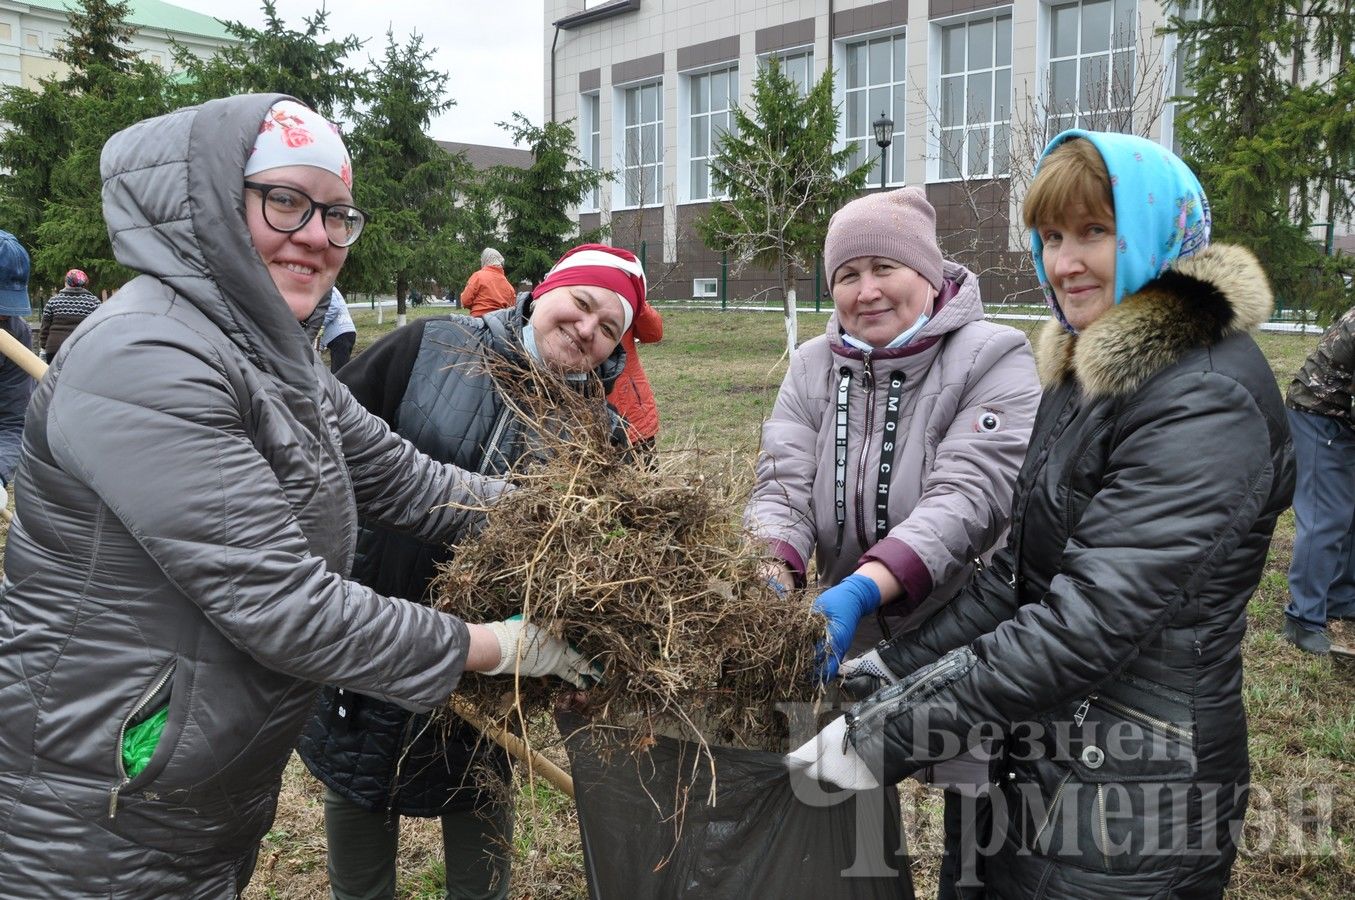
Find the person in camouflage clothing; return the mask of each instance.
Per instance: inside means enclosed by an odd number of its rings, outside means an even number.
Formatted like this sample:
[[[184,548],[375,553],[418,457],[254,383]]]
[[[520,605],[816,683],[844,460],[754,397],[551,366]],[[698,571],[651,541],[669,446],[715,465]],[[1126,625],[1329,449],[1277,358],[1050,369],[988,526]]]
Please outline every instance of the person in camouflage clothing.
[[[1289,576],[1291,600],[1285,612],[1284,637],[1306,652],[1324,655],[1331,649],[1326,627],[1329,620],[1355,618],[1355,417],[1351,414],[1355,395],[1355,307],[1332,323],[1292,381],[1286,402],[1299,475],[1293,503],[1297,530]]]

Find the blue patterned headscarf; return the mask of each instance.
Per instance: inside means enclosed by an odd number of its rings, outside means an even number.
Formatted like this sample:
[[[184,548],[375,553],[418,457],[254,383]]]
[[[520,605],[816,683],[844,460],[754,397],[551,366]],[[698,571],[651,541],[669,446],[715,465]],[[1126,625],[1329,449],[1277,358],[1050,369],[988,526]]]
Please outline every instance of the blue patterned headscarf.
[[[1115,304],[1145,285],[1179,258],[1191,256],[1209,244],[1211,223],[1208,202],[1197,178],[1179,157],[1155,142],[1131,135],[1073,129],[1064,131],[1051,140],[1041,157],[1041,164],[1058,145],[1072,138],[1086,138],[1100,153],[1110,177],[1114,205],[1117,248],[1115,283]],[[1034,266],[1045,298],[1059,322],[1070,332],[1074,333],[1058,304],[1042,263],[1043,244],[1037,229],[1032,229],[1031,243]]]

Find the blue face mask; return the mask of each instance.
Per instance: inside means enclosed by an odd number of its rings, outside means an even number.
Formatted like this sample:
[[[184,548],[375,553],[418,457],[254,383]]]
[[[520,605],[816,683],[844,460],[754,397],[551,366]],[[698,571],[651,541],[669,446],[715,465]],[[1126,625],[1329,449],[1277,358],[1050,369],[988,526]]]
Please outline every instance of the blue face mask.
[[[548,367],[541,355],[537,345],[532,325],[529,320],[523,327],[522,331],[523,347],[536,363]],[[562,373],[567,381],[586,381],[591,373],[570,373]]]
[[[844,343],[864,351],[870,351],[878,349],[894,349],[907,346],[925,326],[929,322],[930,318],[929,314],[923,313],[918,318],[915,323],[883,347],[878,348],[843,332]]]
[[[522,331],[522,335],[524,348],[531,357],[540,364],[542,362],[539,351],[536,344],[533,328],[530,321],[524,324]]]

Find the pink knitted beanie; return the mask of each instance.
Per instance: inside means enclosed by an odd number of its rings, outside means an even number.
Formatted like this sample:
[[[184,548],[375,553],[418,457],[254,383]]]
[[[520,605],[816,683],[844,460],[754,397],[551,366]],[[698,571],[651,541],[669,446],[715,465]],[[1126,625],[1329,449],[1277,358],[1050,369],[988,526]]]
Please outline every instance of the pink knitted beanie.
[[[843,264],[858,257],[877,256],[892,259],[916,271],[939,291],[943,281],[942,255],[937,242],[934,209],[921,189],[913,186],[891,191],[872,193],[849,202],[834,214],[830,220],[824,247],[824,262],[831,287],[838,268]]]

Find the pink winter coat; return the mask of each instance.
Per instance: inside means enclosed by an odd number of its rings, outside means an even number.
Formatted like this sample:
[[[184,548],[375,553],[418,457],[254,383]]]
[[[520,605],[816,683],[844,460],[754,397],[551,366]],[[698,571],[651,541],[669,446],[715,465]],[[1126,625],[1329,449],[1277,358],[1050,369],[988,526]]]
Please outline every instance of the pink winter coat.
[[[811,553],[815,555],[818,581],[825,587],[839,582],[869,559],[884,563],[904,587],[904,595],[886,608],[889,615],[917,621],[951,598],[971,575],[972,561],[990,551],[1008,526],[1015,479],[1024,457],[1041,392],[1029,343],[1019,330],[985,321],[976,275],[949,261],[934,316],[908,347],[865,353],[843,343],[836,313],[829,320],[825,335],[807,341],[793,355],[770,418],[764,423],[754,491],[744,521],[802,579]],[[891,392],[898,394],[893,461],[883,458]],[[839,387],[844,377],[851,378],[846,395],[845,449],[838,446]],[[859,628],[854,648],[870,646],[881,632],[872,617]],[[887,479],[886,496],[876,497],[882,473]],[[843,477],[841,514],[837,504],[839,471]]]

